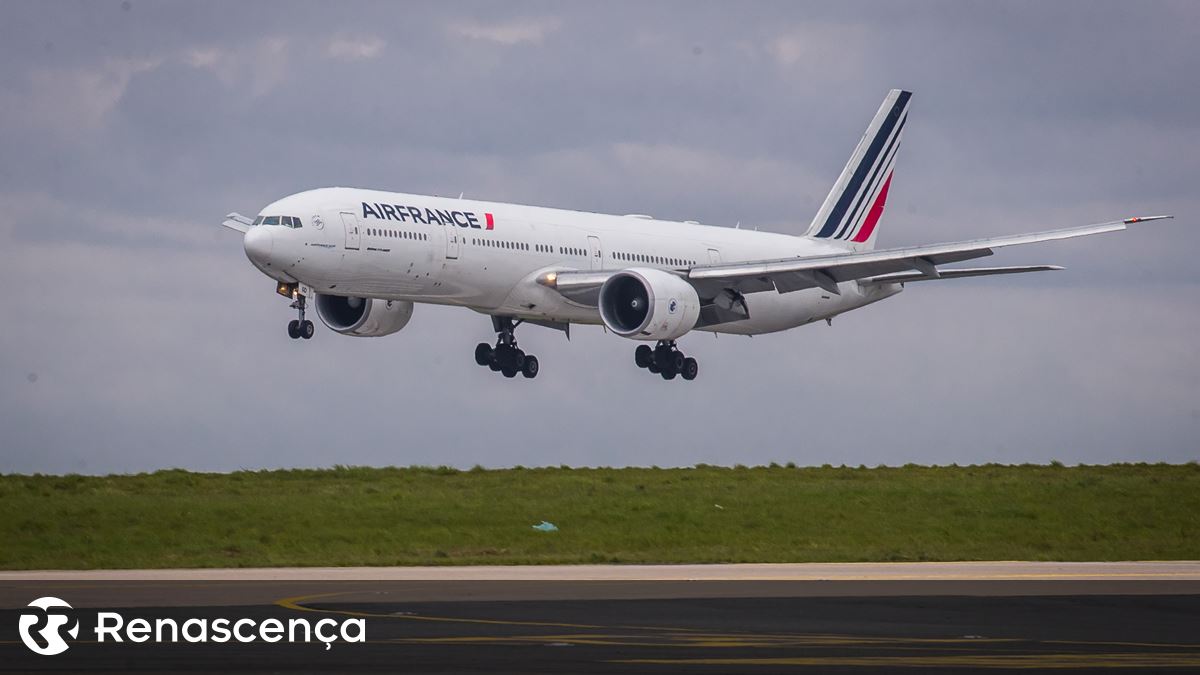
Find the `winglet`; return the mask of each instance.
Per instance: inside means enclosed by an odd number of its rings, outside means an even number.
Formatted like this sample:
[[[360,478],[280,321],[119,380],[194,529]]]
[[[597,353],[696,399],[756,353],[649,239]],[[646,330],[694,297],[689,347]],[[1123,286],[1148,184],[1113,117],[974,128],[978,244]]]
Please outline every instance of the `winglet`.
[[[1122,221],[1125,224],[1131,224],[1166,219],[1173,219],[1174,215],[1160,215],[1154,216],[1135,217],[1127,218]]]

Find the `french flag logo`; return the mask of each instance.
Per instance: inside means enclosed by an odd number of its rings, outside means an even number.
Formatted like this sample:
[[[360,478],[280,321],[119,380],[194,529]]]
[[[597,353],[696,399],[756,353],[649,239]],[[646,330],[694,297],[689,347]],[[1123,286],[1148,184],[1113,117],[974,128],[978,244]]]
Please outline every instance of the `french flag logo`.
[[[494,230],[494,217],[492,213],[488,212],[484,214],[485,216],[485,222],[486,226],[485,229],[490,230]]]

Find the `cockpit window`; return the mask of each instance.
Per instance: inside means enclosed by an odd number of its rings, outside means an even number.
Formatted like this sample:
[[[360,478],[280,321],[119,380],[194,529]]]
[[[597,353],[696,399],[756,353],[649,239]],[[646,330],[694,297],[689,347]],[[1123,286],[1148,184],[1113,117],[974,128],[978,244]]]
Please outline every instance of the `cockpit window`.
[[[299,228],[303,227],[301,218],[292,216],[260,216],[253,224],[260,225],[270,226],[277,225],[293,228]]]

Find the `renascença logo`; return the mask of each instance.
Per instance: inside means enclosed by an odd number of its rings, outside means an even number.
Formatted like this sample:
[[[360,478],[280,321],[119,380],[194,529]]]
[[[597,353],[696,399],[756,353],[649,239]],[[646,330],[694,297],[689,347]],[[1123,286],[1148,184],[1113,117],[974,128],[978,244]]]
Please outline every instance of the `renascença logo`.
[[[98,645],[106,642],[161,643],[254,642],[260,640],[270,643],[285,641],[292,643],[322,642],[328,651],[336,641],[365,643],[366,639],[366,621],[361,618],[337,620],[326,617],[311,623],[307,618],[267,619],[191,618],[180,620],[169,618],[133,618],[128,620],[118,612],[100,611],[95,614],[94,631]],[[65,611],[74,609],[62,599],[42,596],[27,605],[36,610],[23,612],[19,618],[19,631],[24,644],[37,654],[50,656],[64,653],[70,647],[61,634],[65,631],[73,640],[79,636],[79,620]]]
[[[28,607],[35,608],[42,611],[29,613],[24,611],[19,618],[19,632],[22,640],[29,649],[40,655],[52,656],[66,651],[70,647],[61,635],[71,618],[62,609],[71,610],[72,606],[60,599],[48,596],[39,598],[29,603]],[[77,618],[65,632],[73,639],[78,638],[79,624]],[[45,643],[45,647],[34,638],[34,634],[39,635]]]

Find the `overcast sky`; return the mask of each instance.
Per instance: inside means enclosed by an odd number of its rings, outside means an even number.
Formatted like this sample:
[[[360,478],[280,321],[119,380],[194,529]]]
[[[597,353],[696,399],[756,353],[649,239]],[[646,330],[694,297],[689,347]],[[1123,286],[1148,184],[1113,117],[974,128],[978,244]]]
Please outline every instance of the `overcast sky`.
[[[1200,458],[1200,266],[1197,262],[1200,163],[1200,4],[1190,2],[712,3],[519,3],[17,2],[0,3],[0,432],[0,472],[130,472],[172,467],[204,470],[335,465],[535,465],[846,464],[1188,461]],[[345,185],[684,219],[797,233],[803,231],[888,88],[916,92],[879,238],[881,247],[1007,234],[1165,212],[1178,218],[1103,236],[1006,250],[987,264],[1057,263],[1068,271],[1013,278],[929,282],[832,322],[754,338],[696,334],[679,343],[702,364],[699,380],[664,382],[633,366],[634,343],[586,326],[571,335],[525,326],[517,337],[543,364],[537,380],[507,380],[473,364],[473,345],[493,338],[487,318],[467,310],[420,306],[404,331],[378,340],[342,337],[320,326],[312,341],[291,341],[284,329],[293,312],[245,258],[238,235],[217,224],[228,211],[255,213],[271,200],[312,187]]]

